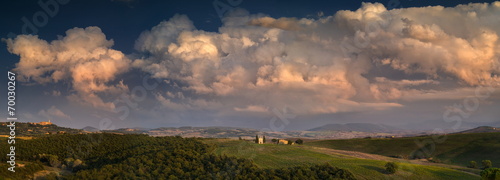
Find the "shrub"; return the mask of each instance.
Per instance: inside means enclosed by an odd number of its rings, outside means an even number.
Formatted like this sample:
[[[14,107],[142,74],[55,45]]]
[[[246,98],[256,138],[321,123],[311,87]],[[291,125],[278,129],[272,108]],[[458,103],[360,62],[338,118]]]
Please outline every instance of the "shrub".
[[[490,168],[483,170],[480,174],[482,179],[485,180],[499,180],[500,178],[500,168]]]
[[[396,173],[399,167],[398,166],[395,162],[389,162],[385,165],[386,171],[387,173],[392,174]]]
[[[56,173],[52,172],[44,177],[46,178],[44,179],[49,180],[57,180],[58,179],[58,175]]]
[[[303,144],[303,140],[302,139],[298,139],[294,142],[300,145]]]
[[[51,166],[52,167],[60,167],[61,163],[58,159],[58,156],[50,154],[39,154],[40,159],[39,160],[47,165]]]
[[[489,160],[484,160],[482,161],[483,169],[487,169],[492,167],[492,162]]]
[[[470,161],[468,166],[466,167],[473,168],[477,168],[477,163],[474,161]]]

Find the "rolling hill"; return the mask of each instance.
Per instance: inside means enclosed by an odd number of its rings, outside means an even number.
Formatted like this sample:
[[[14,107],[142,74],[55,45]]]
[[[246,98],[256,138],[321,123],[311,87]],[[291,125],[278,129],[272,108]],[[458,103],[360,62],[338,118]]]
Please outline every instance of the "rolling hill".
[[[265,144],[257,144],[247,141],[243,141],[223,139],[206,139],[205,142],[211,144],[216,144],[217,146],[214,153],[218,155],[224,155],[241,158],[250,159],[260,168],[287,168],[295,166],[299,166],[328,163],[336,167],[347,169],[353,173],[357,179],[478,179],[479,176],[449,168],[425,165],[413,164],[407,161],[387,157],[379,160],[358,158],[341,154],[329,152],[324,148],[319,148],[302,145],[287,145]],[[391,175],[385,173],[384,166],[389,161],[397,161],[401,168],[396,174]]]
[[[432,158],[436,161],[440,161],[444,163],[466,166],[469,161],[475,161],[479,163],[483,160],[491,160],[494,167],[500,167],[500,133],[467,133],[465,134],[451,134],[443,136],[431,136],[411,137],[388,139],[360,139],[338,140],[324,140],[309,142],[305,145],[311,146],[343,150],[356,151],[393,157],[410,158]]]
[[[16,122],[15,127],[16,125],[16,135],[19,136],[34,136],[46,134],[54,134],[61,133],[72,134],[76,134],[83,133],[83,130],[64,127],[58,126],[54,124],[45,125],[37,124],[39,123],[34,123]],[[0,122],[0,135],[5,135],[9,134],[10,130],[9,131],[9,127],[5,126],[10,123],[7,122]]]
[[[89,126],[87,126],[81,129],[84,131],[91,132],[97,132],[101,131],[97,128]]]
[[[500,132],[500,128],[496,127],[486,126],[481,126],[476,128],[475,128],[459,132],[457,134],[474,133],[479,133],[496,132]]]
[[[308,130],[309,131],[349,131],[368,132],[391,132],[399,130],[398,128],[381,124],[361,123],[348,123],[346,124],[329,124]]]
[[[164,137],[153,137],[146,135],[128,134],[122,135],[107,133],[91,133],[87,134],[56,134],[40,136],[29,140],[19,140],[16,146],[16,162],[20,163],[15,168],[16,174],[6,169],[11,165],[4,163],[0,163],[0,179],[24,179],[65,179],[70,180],[93,179],[313,179],[338,179],[355,180],[354,175],[347,169],[339,168],[326,163],[307,166],[291,166],[284,168],[276,167],[260,168],[249,159],[237,158],[233,156],[217,155],[213,153],[216,147],[202,142],[198,138]],[[6,147],[8,142],[1,138],[0,147]],[[6,148],[0,148],[0,154],[6,154],[10,151]],[[0,161],[6,162],[9,157],[1,156]]]

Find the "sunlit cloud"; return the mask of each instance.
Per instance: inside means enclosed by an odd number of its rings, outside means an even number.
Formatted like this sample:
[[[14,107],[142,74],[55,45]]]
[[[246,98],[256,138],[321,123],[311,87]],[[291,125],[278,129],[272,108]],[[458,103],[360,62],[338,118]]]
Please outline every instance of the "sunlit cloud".
[[[388,10],[381,4],[363,3],[362,7],[355,11],[340,11],[330,16],[322,16],[317,19],[275,18],[261,14],[252,15],[243,10],[237,10],[224,19],[224,24],[217,33],[198,30],[186,16],[178,15],[143,33],[136,45],[136,49],[151,55],[134,61],[135,66],[153,74],[154,76],[183,82],[183,90],[197,94],[196,98],[214,97],[228,108],[237,111],[251,110],[254,103],[262,104],[267,107],[288,105],[294,107],[298,113],[322,113],[355,112],[369,109],[380,110],[402,107],[400,100],[428,96],[432,90],[422,90],[422,86],[431,89],[439,84],[442,79],[451,79],[458,86],[471,87],[477,85],[492,84],[499,81],[496,74],[500,71],[497,52],[499,26],[489,23],[499,15],[497,10],[499,3],[461,5],[450,8],[438,7],[408,8]],[[462,30],[455,27],[463,22],[474,25]],[[376,74],[377,69],[400,74],[396,76],[388,74]],[[447,91],[453,91],[454,87],[449,87]],[[414,78],[416,73],[422,78]]]
[[[42,84],[55,83],[62,81],[71,82],[72,89],[77,93],[68,94],[68,99],[90,105],[94,107],[110,110],[114,109],[114,104],[110,102],[106,102],[96,93],[103,93],[109,95],[128,91],[128,87],[121,82],[114,84],[110,84],[115,80],[117,75],[128,71],[131,61],[121,52],[110,48],[113,44],[113,40],[107,40],[106,37],[99,27],[88,27],[84,29],[80,28],[74,28],[67,31],[65,36],[50,42],[40,39],[35,35],[20,35],[14,39],[6,39],[9,52],[20,56],[20,60],[14,70],[20,74],[19,78],[21,81],[34,82]],[[52,93],[59,96],[62,93]]]

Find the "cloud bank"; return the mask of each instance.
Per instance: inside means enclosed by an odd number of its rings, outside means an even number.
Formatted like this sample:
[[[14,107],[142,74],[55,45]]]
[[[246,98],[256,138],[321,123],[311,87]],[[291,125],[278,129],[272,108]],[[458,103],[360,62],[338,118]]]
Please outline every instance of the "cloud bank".
[[[340,11],[333,15],[317,19],[275,18],[260,14],[252,15],[243,10],[235,11],[224,19],[224,25],[219,28],[219,32],[208,32],[196,29],[191,21],[184,15],[177,15],[142,34],[136,44],[136,49],[151,56],[134,61],[134,67],[141,68],[157,77],[175,80],[183,83],[182,92],[190,91],[200,98],[215,97],[226,105],[238,111],[257,109],[256,107],[282,106],[287,105],[292,106],[301,113],[330,113],[392,108],[401,106],[401,99],[410,94],[422,94],[437,86],[442,82],[452,82],[459,86],[493,85],[498,83],[499,61],[498,34],[500,27],[495,21],[500,15],[500,2],[491,3],[460,5],[456,7],[446,8],[442,6],[388,10],[381,4],[363,3],[361,8],[355,11]],[[167,100],[168,96],[160,95],[162,100]]]
[[[381,3],[365,3],[356,11],[340,11],[330,16],[326,15],[316,19],[280,17],[276,18],[261,14],[250,14],[244,10],[235,10],[223,19],[223,23],[218,32],[209,32],[197,29],[187,15],[177,15],[142,33],[136,42],[135,48],[142,57],[131,60],[119,51],[111,49],[113,41],[106,38],[99,28],[95,27],[69,29],[65,36],[51,42],[40,39],[36,36],[24,35],[6,41],[10,52],[21,57],[16,69],[25,80],[43,84],[69,80],[75,93],[70,95],[70,99],[98,107],[113,109],[115,104],[102,100],[103,94],[114,94],[128,91],[127,85],[117,80],[117,76],[135,68],[151,73],[153,77],[175,82],[174,86],[155,95],[155,99],[167,110],[182,111],[205,109],[238,112],[264,112],[271,107],[291,107],[296,114],[321,114],[377,110],[402,107],[406,99],[417,100],[409,97],[466,87],[498,85],[500,68],[499,59],[500,51],[498,37],[500,30],[500,2],[492,3],[474,3],[447,8],[441,6],[387,10]]]

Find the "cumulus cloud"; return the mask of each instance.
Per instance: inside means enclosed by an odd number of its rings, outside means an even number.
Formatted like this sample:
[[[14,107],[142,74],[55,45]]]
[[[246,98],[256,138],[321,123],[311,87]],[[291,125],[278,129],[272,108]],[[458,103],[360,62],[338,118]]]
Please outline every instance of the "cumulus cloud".
[[[249,25],[262,26],[262,27],[275,28],[286,30],[299,30],[300,28],[300,26],[296,18],[286,18],[284,17],[277,19],[270,17],[264,17],[260,18],[252,19],[249,23]]]
[[[20,56],[20,61],[16,65],[15,71],[19,73],[19,79],[23,81],[28,81],[42,84],[55,83],[62,81],[67,81],[71,82],[72,90],[76,91],[67,97],[72,100],[91,105],[98,108],[109,110],[114,108],[114,104],[110,102],[105,102],[99,95],[99,93],[108,95],[128,91],[128,88],[122,82],[114,83],[117,75],[128,71],[131,61],[121,52],[110,48],[114,44],[113,40],[108,40],[99,27],[88,27],[86,28],[74,28],[66,31],[66,36],[61,36],[56,40],[50,42],[40,39],[35,35],[20,35],[13,39],[7,39],[6,41],[9,52]],[[59,96],[61,92],[52,94]]]
[[[198,98],[215,97],[224,105],[236,111],[261,111],[259,104],[267,107],[288,105],[296,109],[298,113],[330,113],[401,107],[400,101],[413,94],[425,94],[443,80],[454,82],[458,86],[471,86],[493,84],[498,82],[499,65],[498,34],[500,27],[495,21],[500,15],[500,2],[470,4],[447,8],[442,6],[388,10],[380,3],[363,3],[361,8],[355,11],[340,11],[330,16],[323,15],[316,19],[283,17],[275,18],[260,14],[252,15],[243,10],[235,10],[223,19],[224,25],[216,32],[209,32],[197,29],[185,15],[177,15],[142,33],[136,44],[136,49],[150,55],[133,61],[133,65],[158,77],[181,82],[181,90],[193,94]],[[172,102],[179,99],[173,96],[158,96],[159,100],[168,107],[177,108]]]

